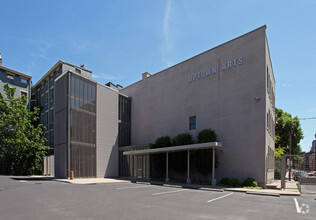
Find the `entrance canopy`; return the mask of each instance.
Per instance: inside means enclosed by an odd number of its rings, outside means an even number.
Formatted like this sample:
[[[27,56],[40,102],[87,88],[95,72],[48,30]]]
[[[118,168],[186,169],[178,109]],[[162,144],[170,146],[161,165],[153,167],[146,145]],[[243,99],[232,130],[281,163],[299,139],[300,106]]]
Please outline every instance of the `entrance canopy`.
[[[189,145],[185,145],[169,147],[156,148],[152,149],[138,150],[127,151],[123,152],[123,155],[131,155],[136,156],[152,154],[161,153],[173,152],[180,151],[194,150],[211,149],[221,149],[222,151],[222,143],[218,142],[206,142],[208,143],[193,144]]]
[[[190,176],[190,151],[195,150],[213,149],[212,150],[212,185],[214,186],[216,185],[215,172],[215,150],[218,149],[222,150],[222,143],[216,142],[209,142],[205,143],[195,144],[169,147],[157,148],[152,149],[136,150],[127,151],[123,152],[123,155],[129,155],[133,157],[136,156],[141,156],[145,155],[161,153],[165,153],[166,155],[166,181],[169,182],[168,171],[168,167],[169,163],[168,154],[172,152],[183,151],[187,151],[187,183],[191,183]]]

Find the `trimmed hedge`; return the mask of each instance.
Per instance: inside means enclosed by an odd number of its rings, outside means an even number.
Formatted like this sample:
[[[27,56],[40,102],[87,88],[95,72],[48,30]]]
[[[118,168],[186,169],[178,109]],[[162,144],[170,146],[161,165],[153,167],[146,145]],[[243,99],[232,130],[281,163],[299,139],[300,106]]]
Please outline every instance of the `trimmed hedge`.
[[[243,185],[245,187],[258,187],[258,183],[257,182],[254,178],[248,177],[248,178],[244,180]]]

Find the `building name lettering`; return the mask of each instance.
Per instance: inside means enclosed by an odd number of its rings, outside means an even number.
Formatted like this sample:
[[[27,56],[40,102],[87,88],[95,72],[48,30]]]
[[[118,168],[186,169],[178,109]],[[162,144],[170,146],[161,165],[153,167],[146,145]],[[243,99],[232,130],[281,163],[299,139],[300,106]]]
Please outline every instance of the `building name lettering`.
[[[213,74],[216,74],[217,72],[217,66],[214,65],[201,71],[197,73],[191,74],[189,77],[188,81],[191,82],[198,79],[202,79],[207,77]],[[241,56],[237,58],[235,58],[233,59],[223,63],[219,68],[221,68],[222,71],[224,71],[231,68],[236,67],[243,64],[243,57]]]

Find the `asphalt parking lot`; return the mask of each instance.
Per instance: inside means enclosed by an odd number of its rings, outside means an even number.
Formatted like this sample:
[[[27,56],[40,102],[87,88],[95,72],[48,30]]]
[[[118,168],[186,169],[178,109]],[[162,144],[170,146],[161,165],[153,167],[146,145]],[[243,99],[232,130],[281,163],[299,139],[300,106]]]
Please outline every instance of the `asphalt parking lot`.
[[[48,220],[52,219],[56,220],[67,219],[315,219],[316,215],[316,195],[288,196],[275,197],[271,196],[251,195],[243,193],[233,192],[221,192],[207,191],[130,183],[101,184],[91,185],[78,185],[58,182],[54,181],[32,180],[21,177],[14,178],[0,175],[0,219],[43,219]]]

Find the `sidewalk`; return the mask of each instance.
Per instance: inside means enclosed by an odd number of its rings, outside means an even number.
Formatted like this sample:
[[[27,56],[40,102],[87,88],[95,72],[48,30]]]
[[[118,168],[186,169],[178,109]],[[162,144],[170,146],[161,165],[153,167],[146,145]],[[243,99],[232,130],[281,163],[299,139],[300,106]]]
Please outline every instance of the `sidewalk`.
[[[69,180],[71,179],[54,179],[54,181],[69,183],[74,184],[103,184],[120,183],[128,183],[132,181],[118,179],[106,178],[89,178],[83,179],[78,178],[80,179]]]
[[[72,180],[66,179],[57,179],[50,177],[29,177],[39,179],[41,178],[47,180],[49,179],[53,181],[68,183],[73,184],[84,184],[88,185],[97,184],[125,183],[130,183],[130,182],[138,184],[158,185],[168,187],[181,188],[185,188],[201,190],[210,191],[217,191],[222,192],[226,191],[243,192],[247,194],[251,194],[273,196],[299,196],[301,195],[296,186],[297,182],[295,181],[286,181],[286,188],[283,190],[280,189],[280,180],[276,180],[275,182],[269,185],[276,185],[277,189],[259,189],[237,188],[222,187],[218,186],[213,187],[210,185],[199,185],[195,184],[175,183],[169,183],[156,181],[144,180],[140,180],[129,178],[124,179],[122,178],[115,179],[113,178],[96,178],[76,179]]]
[[[294,181],[286,182],[286,190],[281,190],[279,186],[278,189],[257,189],[239,188],[221,187],[219,186],[213,187],[209,185],[186,184],[184,183],[169,183],[153,181],[139,181],[134,180],[130,182],[136,182],[134,183],[144,184],[159,185],[167,187],[184,188],[212,191],[223,191],[221,192],[228,191],[239,192],[243,192],[247,194],[265,195],[270,196],[286,196],[284,195],[291,196],[299,196],[301,195],[296,186],[296,182]],[[280,183],[276,182],[272,184],[279,184],[280,186]]]

